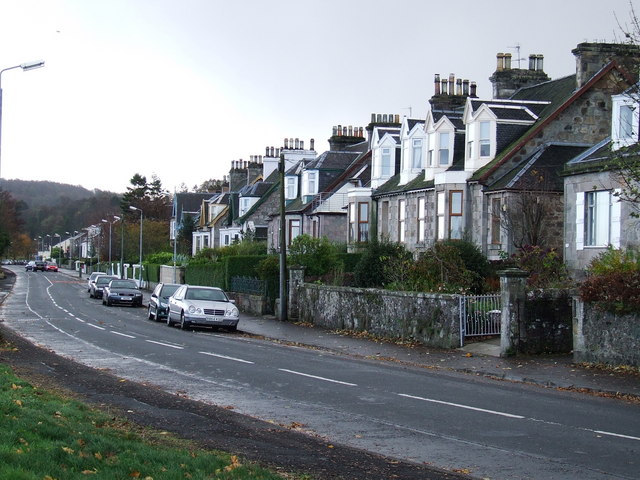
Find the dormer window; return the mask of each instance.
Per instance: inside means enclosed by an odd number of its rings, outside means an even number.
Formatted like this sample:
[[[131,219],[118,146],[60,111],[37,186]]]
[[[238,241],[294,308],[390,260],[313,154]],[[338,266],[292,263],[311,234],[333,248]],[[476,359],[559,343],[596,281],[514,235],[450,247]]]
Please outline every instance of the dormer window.
[[[621,105],[620,108],[618,131],[619,139],[622,140],[630,140],[633,136],[633,114],[634,110],[631,105]]]
[[[480,157],[486,157],[490,156],[491,147],[490,132],[490,122],[486,121],[480,121],[480,134],[479,138],[480,152]]]
[[[381,157],[381,176],[391,176],[391,148],[382,148]]]
[[[289,175],[286,179],[286,199],[289,200],[295,199],[297,196],[297,188],[296,177],[290,176]]]
[[[422,169],[422,139],[412,139],[412,168],[417,169]]]
[[[317,192],[317,172],[308,172],[308,193],[311,194],[316,194]]]
[[[450,158],[449,141],[450,136],[449,132],[441,132],[439,135],[439,148],[438,157],[440,166],[445,166],[449,165]]]

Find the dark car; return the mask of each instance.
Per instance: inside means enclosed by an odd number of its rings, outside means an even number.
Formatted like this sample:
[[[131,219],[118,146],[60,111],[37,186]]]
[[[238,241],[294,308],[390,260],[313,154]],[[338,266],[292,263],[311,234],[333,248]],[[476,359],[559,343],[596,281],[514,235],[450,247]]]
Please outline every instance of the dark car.
[[[121,305],[129,305],[137,307],[142,307],[142,293],[135,280],[125,279],[114,279],[109,282],[108,285],[103,288],[102,303],[108,306],[120,304]],[[98,277],[97,284],[102,277]]]
[[[168,316],[168,299],[177,289],[181,285],[177,284],[159,283],[155,288],[152,293],[148,303],[148,319],[158,321]]]
[[[95,282],[90,285],[90,289],[89,294],[91,298],[103,298],[103,288],[107,286],[111,280],[119,278],[115,276],[101,275],[96,278]]]
[[[45,262],[41,261],[29,261],[25,267],[26,272],[27,271],[37,271],[39,270],[44,272],[46,268],[46,266]]]

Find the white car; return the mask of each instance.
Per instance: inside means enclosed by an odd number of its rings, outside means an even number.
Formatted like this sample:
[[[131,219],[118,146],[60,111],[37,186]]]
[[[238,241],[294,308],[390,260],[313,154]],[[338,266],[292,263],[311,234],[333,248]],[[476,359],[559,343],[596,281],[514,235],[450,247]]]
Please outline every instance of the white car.
[[[168,299],[169,309],[167,319],[167,325],[172,326],[178,322],[183,330],[193,326],[224,327],[231,331],[236,331],[239,318],[239,310],[235,305],[220,288],[203,286],[182,285]]]
[[[87,292],[91,292],[91,286],[94,282],[95,284],[95,279],[99,276],[104,275],[108,275],[104,272],[92,272],[88,278],[87,283]]]

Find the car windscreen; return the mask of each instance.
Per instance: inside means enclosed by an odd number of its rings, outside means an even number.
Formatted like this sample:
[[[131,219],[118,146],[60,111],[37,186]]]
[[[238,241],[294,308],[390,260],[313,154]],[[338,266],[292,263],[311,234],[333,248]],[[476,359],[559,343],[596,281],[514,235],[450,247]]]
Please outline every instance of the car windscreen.
[[[194,300],[215,301],[227,301],[227,298],[223,291],[218,290],[199,288],[189,288],[186,295],[186,299]]]
[[[104,286],[110,283],[111,280],[113,280],[113,277],[98,276],[95,282],[97,286],[98,285]]]
[[[172,295],[178,289],[180,285],[164,285],[160,293],[160,297],[167,298]]]
[[[110,288],[122,288],[137,289],[137,285],[135,281],[123,280],[112,280],[110,283]]]

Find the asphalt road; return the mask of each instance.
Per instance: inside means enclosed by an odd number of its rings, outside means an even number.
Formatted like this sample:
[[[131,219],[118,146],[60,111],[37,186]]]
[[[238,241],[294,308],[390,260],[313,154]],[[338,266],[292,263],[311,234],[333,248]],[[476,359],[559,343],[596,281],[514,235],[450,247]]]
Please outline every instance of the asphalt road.
[[[619,401],[540,389],[526,385],[491,382],[469,376],[426,371],[393,364],[359,360],[305,348],[297,348],[235,334],[203,330],[185,331],[147,320],[145,309],[106,306],[88,296],[85,283],[60,274],[19,272],[13,294],[3,303],[2,312],[7,325],[32,341],[92,367],[108,369],[121,377],[157,386],[171,393],[229,408],[252,417],[275,423],[334,442],[403,460],[493,479],[636,479],[640,436],[640,406]]]

